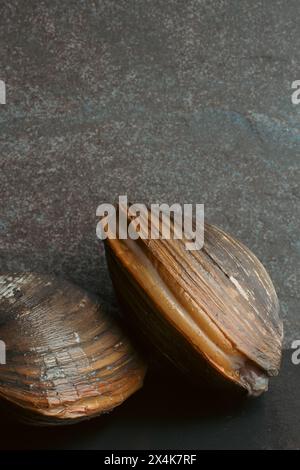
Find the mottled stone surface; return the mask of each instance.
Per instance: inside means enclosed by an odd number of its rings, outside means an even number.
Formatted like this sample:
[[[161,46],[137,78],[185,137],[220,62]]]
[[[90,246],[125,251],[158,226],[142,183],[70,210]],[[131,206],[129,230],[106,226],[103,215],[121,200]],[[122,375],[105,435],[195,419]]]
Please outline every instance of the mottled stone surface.
[[[240,238],[259,256],[269,271],[279,294],[286,331],[286,345],[300,336],[299,293],[300,251],[299,231],[300,227],[299,181],[300,177],[300,107],[291,103],[291,82],[299,79],[300,45],[299,23],[300,5],[298,0],[232,1],[126,0],[58,1],[11,1],[0,4],[0,78],[7,83],[7,104],[0,106],[1,171],[0,178],[1,202],[0,231],[1,270],[36,270],[63,274],[91,290],[101,292],[106,301],[115,303],[107,273],[102,245],[95,239],[96,209],[99,203],[113,201],[122,193],[137,202],[178,202],[205,203],[207,219]]]

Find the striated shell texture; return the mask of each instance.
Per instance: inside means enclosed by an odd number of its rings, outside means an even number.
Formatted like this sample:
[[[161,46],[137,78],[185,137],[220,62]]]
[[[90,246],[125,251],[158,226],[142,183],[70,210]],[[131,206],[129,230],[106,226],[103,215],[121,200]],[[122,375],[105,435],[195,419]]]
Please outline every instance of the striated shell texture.
[[[108,236],[105,242],[108,265],[113,283],[127,320],[138,330],[141,337],[193,380],[217,385],[236,386],[254,397],[267,390],[269,378],[277,374],[280,367],[283,330],[279,315],[279,304],[275,290],[267,272],[255,255],[241,243],[217,227],[206,224],[204,232],[204,247],[199,250],[190,251],[186,249],[185,239],[149,239],[138,236],[136,240],[113,238],[107,228],[107,219],[102,220]],[[150,232],[150,211],[148,217],[141,214],[136,229],[138,234]],[[134,216],[127,214],[128,225],[134,221]],[[174,234],[176,229],[174,217],[171,223]],[[163,220],[158,227],[161,236]]]
[[[117,324],[102,308],[97,298],[66,281],[47,275],[25,273],[21,274],[0,274],[0,339],[6,344],[6,364],[0,364],[0,398],[8,401],[29,420],[37,424],[67,424],[107,412],[119,405],[142,386],[145,370],[145,366]]]

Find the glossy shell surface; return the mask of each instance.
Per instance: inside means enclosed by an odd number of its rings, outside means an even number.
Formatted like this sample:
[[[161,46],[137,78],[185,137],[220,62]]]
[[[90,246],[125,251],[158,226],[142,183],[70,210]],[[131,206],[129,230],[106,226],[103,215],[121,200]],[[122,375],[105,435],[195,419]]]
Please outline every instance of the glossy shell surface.
[[[142,386],[145,370],[145,366],[124,334],[113,318],[104,311],[97,298],[68,282],[49,275],[25,273],[21,274],[1,274],[0,279],[0,338],[6,345],[6,364],[0,364],[0,397],[16,406],[30,420],[39,424],[58,424],[69,423],[107,412],[119,405]]]

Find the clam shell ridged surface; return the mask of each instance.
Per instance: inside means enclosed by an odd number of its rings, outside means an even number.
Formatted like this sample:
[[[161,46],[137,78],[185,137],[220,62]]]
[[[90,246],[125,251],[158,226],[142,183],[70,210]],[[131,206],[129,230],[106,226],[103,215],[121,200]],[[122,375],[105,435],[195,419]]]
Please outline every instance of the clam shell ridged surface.
[[[145,371],[145,367],[128,340],[112,318],[103,310],[97,298],[66,281],[47,275],[27,273],[23,274],[4,274],[0,276],[0,337],[6,344],[6,364],[0,366],[0,397],[19,407],[27,418],[38,424],[67,424],[112,410],[142,386]]]
[[[277,374],[280,366],[283,330],[279,315],[279,303],[271,280],[263,266],[253,253],[241,243],[217,227],[206,224],[204,232],[204,246],[201,250],[187,251],[184,239],[145,239],[130,240],[112,239],[109,235],[105,242],[108,264],[114,286],[127,317],[155,347],[178,367],[195,379],[219,379],[223,382],[235,384],[255,396],[267,390],[269,377]],[[150,212],[149,220],[140,218],[139,233],[149,231]],[[129,215],[128,223],[133,220]]]

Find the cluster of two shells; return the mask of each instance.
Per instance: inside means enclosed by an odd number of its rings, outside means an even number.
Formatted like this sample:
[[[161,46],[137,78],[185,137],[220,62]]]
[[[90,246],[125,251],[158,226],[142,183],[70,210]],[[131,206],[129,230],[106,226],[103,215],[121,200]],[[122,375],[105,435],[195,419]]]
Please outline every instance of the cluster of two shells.
[[[269,377],[277,374],[280,366],[283,329],[278,315],[279,305],[273,285],[265,269],[249,249],[217,227],[206,225],[202,250],[186,251],[184,240],[159,238],[154,240],[139,237],[135,240],[106,237],[105,245],[108,267],[125,320],[151,350],[165,357],[190,378],[193,382],[212,383],[258,395],[267,390]],[[118,324],[106,311],[97,298],[68,282],[46,275],[26,273],[22,274],[1,274],[0,279],[0,338],[6,345],[6,364],[0,365],[0,397],[22,411],[24,416],[38,424],[68,423],[87,418],[112,410],[142,386],[146,370],[144,362]]]

